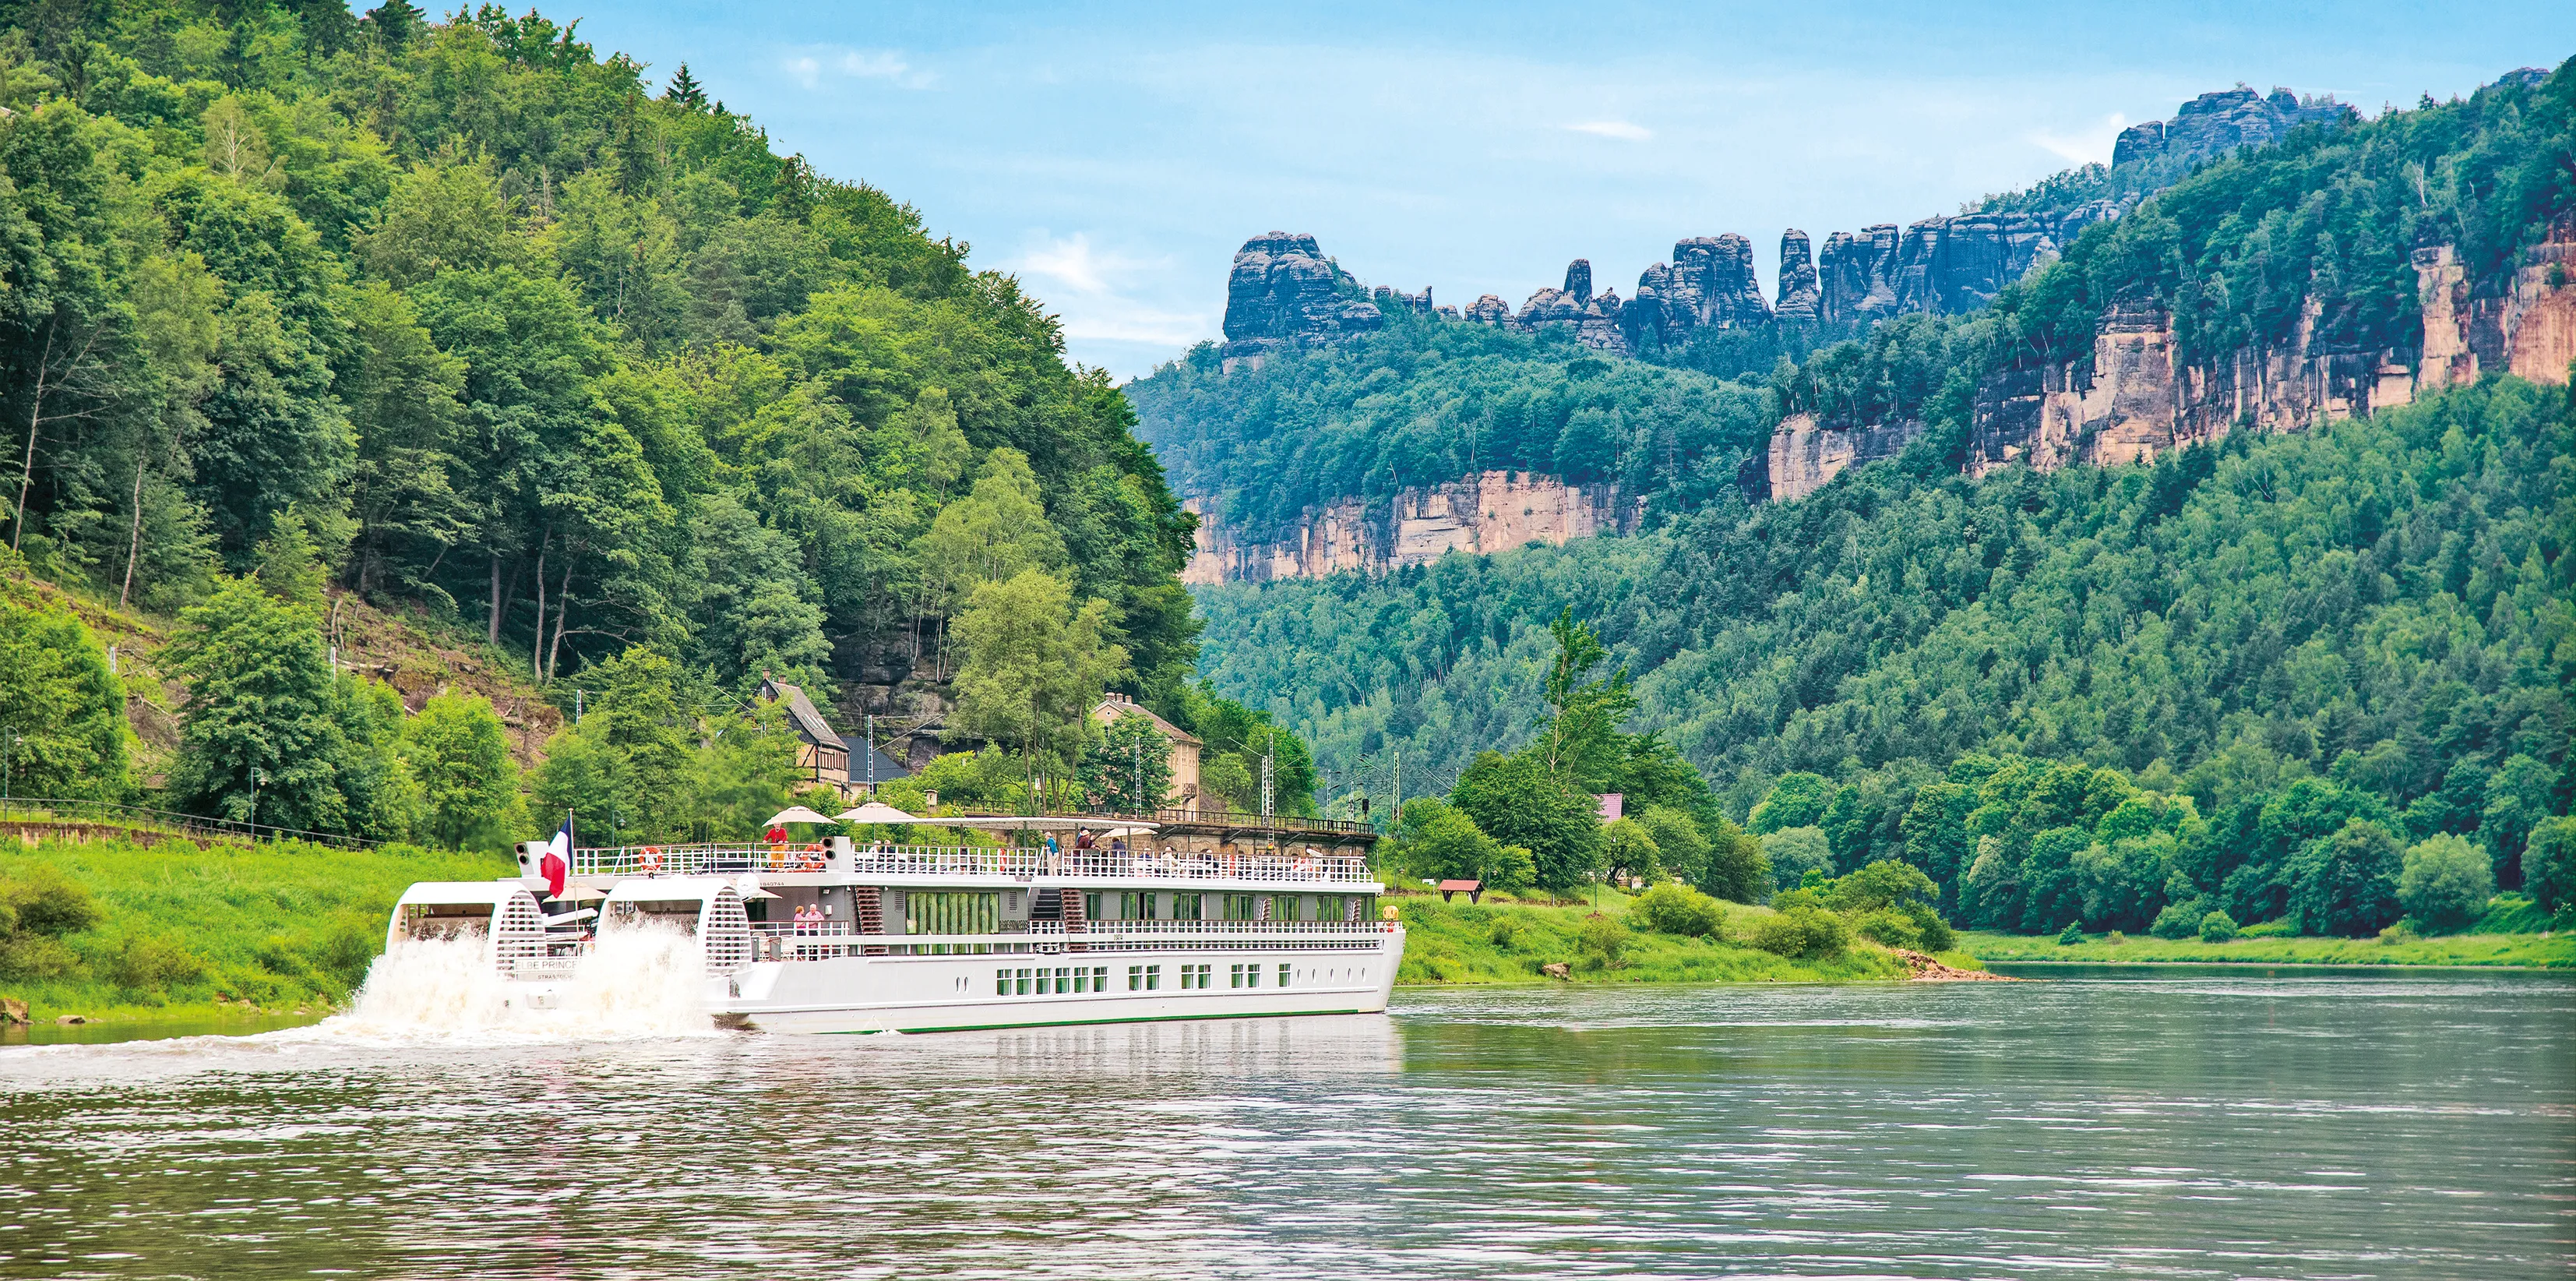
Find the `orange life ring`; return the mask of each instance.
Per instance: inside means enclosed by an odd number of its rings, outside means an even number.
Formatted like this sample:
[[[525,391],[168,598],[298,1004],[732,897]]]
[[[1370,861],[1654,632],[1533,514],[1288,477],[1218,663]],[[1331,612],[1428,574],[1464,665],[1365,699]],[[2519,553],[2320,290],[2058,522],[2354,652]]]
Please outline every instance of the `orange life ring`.
[[[663,864],[663,852],[659,847],[647,846],[642,848],[639,860],[639,867],[646,875],[658,873]]]

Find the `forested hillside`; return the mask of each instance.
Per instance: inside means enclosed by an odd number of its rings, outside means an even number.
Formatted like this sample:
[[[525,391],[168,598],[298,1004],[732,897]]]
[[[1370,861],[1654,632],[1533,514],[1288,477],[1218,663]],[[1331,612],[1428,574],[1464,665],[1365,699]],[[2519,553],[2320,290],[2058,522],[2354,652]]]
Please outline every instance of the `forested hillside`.
[[[1129,385],[1145,438],[1167,457],[1181,491],[1262,537],[1307,508],[1447,482],[1486,468],[1518,469],[1618,486],[1622,510],[1643,499],[1650,517],[1694,510],[1733,485],[1764,493],[1765,445],[1783,414],[1808,413],[1830,428],[1885,427],[1922,445],[1929,465],[1966,465],[1980,397],[2059,368],[2077,385],[2091,380],[2095,337],[2122,310],[2166,318],[2180,363],[2217,368],[2239,353],[2348,354],[2376,369],[2383,355],[2410,366],[2424,342],[2416,248],[2451,246],[2473,295],[2492,295],[2576,203],[2576,63],[2545,77],[2508,75],[2466,99],[2304,126],[2271,146],[2244,149],[2180,173],[2171,162],[2144,163],[2123,178],[2083,169],[1986,202],[1989,208],[2058,207],[2072,200],[2136,193],[2131,180],[2159,188],[2128,214],[2086,228],[2063,254],[1970,315],[1912,315],[1861,333],[1789,319],[1745,329],[1710,329],[1685,348],[1649,352],[1672,369],[1586,350],[1563,324],[1532,338],[1383,302],[1388,319],[1376,333],[1275,353],[1259,366],[1224,373],[1213,349],[1199,350]]]
[[[166,607],[205,596],[214,573],[251,570],[282,537],[308,537],[342,584],[427,603],[528,654],[536,674],[556,677],[638,640],[667,645],[729,685],[766,666],[822,684],[892,632],[934,623],[960,595],[981,529],[925,542],[937,515],[988,474],[1034,493],[1061,545],[1038,549],[1113,608],[1143,686],[1167,691],[1188,669],[1188,604],[1170,580],[1187,528],[1105,379],[1066,367],[1053,321],[1008,278],[964,267],[965,246],[929,237],[916,213],[876,189],[815,174],[677,70],[656,90],[637,60],[596,51],[544,17],[484,9],[441,25],[399,0],[354,21],[336,5],[16,5],[0,15],[0,235],[7,271],[0,321],[11,443],[10,541],[41,574]]]
[[[331,593],[356,593],[515,665],[570,711],[585,688],[593,715],[537,798],[636,831],[678,822],[711,763],[690,758],[694,716],[739,705],[764,670],[868,710],[1010,746],[1013,773],[1064,777],[1082,744],[1081,712],[1106,684],[1185,719],[1196,624],[1176,578],[1192,530],[1106,377],[1065,363],[1056,322],[1008,276],[968,269],[967,251],[875,187],[814,172],[677,66],[600,53],[548,18],[488,6],[438,22],[403,0],[354,16],[335,3],[0,3],[0,501],[11,581],[40,580],[168,624],[188,728],[161,800],[198,811],[336,831],[463,840],[432,817],[442,756],[410,742],[424,711],[334,671],[320,625]],[[61,738],[53,795],[137,797],[115,714],[122,697],[96,642],[23,586],[0,601],[0,638],[42,657],[0,678],[0,728]],[[483,792],[512,787],[481,745],[495,731],[486,706],[455,726]],[[484,797],[467,827],[506,813]]]
[[[1977,799],[2000,759],[2069,766],[2079,801],[2097,769],[2118,771],[2117,788],[2181,795],[2229,841],[2203,888],[2213,894],[2263,839],[2289,843],[2259,860],[2268,877],[2298,844],[2362,813],[2414,834],[2483,833],[2507,887],[2529,826],[2569,803],[2570,682],[2576,679],[2576,573],[2565,553],[2576,522],[2576,413],[2567,391],[2506,378],[2409,408],[2294,435],[2243,433],[2142,466],[2008,472],[1980,481],[1889,466],[1862,469],[1805,501],[1751,507],[1731,498],[1650,535],[1443,560],[1392,575],[1206,589],[1207,666],[1218,688],[1254,704],[1284,700],[1328,775],[1385,795],[1399,750],[1409,795],[1443,791],[1480,750],[1518,748],[1546,721],[1552,620],[1563,608],[1597,623],[1612,658],[1636,675],[1637,729],[1659,731],[1714,779],[1733,818],[1765,831],[1818,827],[1839,870],[1900,856],[1934,874],[1952,908],[1978,852],[1969,812],[2000,803],[1997,832],[2096,824],[2119,802],[2019,819],[2019,796]],[[2261,829],[2267,803],[2297,788],[2303,804],[2340,807],[2326,828],[2291,839]],[[2286,888],[2260,879],[2232,909],[2265,920],[2286,911]],[[1756,805],[1806,774],[1804,811],[1767,821]],[[2024,925],[2018,900],[2007,917],[1970,913],[1971,924]],[[2054,930],[2068,920],[2053,903],[2027,922]]]
[[[1224,373],[1214,346],[1207,345],[1127,386],[1146,434],[1182,492],[1200,497],[1257,533],[1268,535],[1326,497],[1355,495],[1375,499],[1489,470],[1544,473],[1578,484],[1613,482],[1629,493],[1656,495],[1674,510],[1692,508],[1736,487],[1745,459],[1759,453],[1778,414],[1767,388],[1602,355],[1579,346],[1562,327],[1536,335],[1390,310],[1383,330],[1352,342],[1277,355],[1259,368]]]

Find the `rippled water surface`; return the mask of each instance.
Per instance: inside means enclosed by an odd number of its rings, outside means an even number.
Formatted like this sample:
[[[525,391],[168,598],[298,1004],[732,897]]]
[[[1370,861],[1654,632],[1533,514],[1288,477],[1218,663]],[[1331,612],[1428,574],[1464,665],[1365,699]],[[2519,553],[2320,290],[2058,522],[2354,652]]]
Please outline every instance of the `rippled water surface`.
[[[1402,992],[1392,1015],[896,1038],[666,1037],[590,1042],[485,1033],[465,1042],[334,1023],[252,1037],[0,1048],[0,1276],[1478,1277],[1927,1276],[2568,1277],[2576,1245],[2576,983],[2557,975],[2051,971],[2043,983]]]

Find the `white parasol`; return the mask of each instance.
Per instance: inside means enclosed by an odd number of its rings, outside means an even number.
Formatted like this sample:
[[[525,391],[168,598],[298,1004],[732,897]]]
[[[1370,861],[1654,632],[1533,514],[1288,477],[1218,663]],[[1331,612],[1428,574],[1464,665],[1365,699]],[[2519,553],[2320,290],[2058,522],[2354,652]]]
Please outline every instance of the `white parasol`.
[[[834,821],[845,824],[904,824],[916,821],[914,817],[896,808],[878,801],[872,801],[840,814]]]
[[[774,826],[792,823],[828,824],[836,820],[804,806],[794,806],[780,812],[769,819],[767,825]]]
[[[760,885],[756,876],[745,875],[738,878],[735,883],[739,896],[746,901],[757,899],[777,899],[781,896],[764,888]]]

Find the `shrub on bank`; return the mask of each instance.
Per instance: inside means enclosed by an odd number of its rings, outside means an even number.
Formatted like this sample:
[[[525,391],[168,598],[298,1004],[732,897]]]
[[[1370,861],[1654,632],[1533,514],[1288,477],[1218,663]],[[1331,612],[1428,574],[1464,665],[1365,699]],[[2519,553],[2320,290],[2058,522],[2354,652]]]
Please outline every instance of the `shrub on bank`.
[[[2214,910],[2205,914],[2199,923],[2198,936],[2204,943],[2224,943],[2239,937],[2238,923],[2224,910]]]
[[[1655,932],[1692,937],[1723,937],[1724,909],[1714,898],[1677,882],[1666,882],[1653,886],[1631,906],[1630,913],[1641,927]]]
[[[1848,929],[1839,915],[1808,906],[1794,904],[1762,920],[1752,931],[1748,941],[1761,950],[1785,957],[1808,958],[1828,957],[1841,953],[1848,944]]]
[[[1587,969],[1616,969],[1624,966],[1627,951],[1632,941],[1632,932],[1617,919],[1597,913],[1585,918],[1577,935]]]
[[[2424,929],[2439,931],[2460,928],[2483,912],[2496,891],[2489,856],[2455,833],[2439,833],[2405,850],[2396,892],[2400,905]]]

